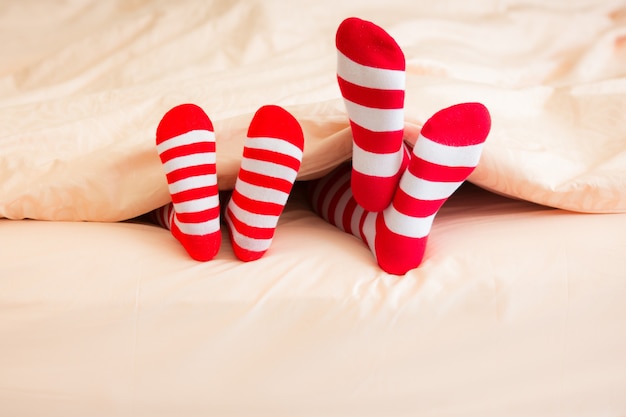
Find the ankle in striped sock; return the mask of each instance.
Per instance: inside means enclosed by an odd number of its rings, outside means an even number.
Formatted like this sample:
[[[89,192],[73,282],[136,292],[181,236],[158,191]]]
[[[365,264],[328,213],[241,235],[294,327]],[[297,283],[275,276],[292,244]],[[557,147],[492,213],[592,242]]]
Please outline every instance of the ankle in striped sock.
[[[353,17],[343,21],[336,32],[337,62],[337,78],[351,126],[353,138],[353,163],[351,185],[356,201],[368,211],[381,211],[390,204],[401,174],[408,161],[403,148],[405,80],[405,59],[402,51],[394,39],[381,28],[370,22]]]
[[[225,216],[235,255],[243,261],[251,261],[261,258],[270,247],[279,218],[287,201],[301,164],[304,142],[302,130],[298,122],[290,113],[278,106],[264,106],[257,111],[250,125],[244,145],[242,162],[231,198],[226,209]]]
[[[221,236],[219,216],[219,202],[216,170],[215,137],[211,121],[201,108],[192,104],[183,104],[173,108],[164,115],[156,131],[156,147],[165,172],[172,203],[158,210],[159,222],[170,229],[174,237],[178,240],[193,259],[201,261],[208,261],[216,255],[221,243]]]

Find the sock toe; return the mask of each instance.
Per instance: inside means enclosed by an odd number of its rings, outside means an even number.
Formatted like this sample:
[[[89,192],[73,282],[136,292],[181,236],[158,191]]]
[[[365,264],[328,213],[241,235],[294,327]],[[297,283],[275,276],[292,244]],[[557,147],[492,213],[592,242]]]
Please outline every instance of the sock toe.
[[[479,103],[462,103],[441,110],[434,114],[424,125],[421,132],[424,136],[438,143],[454,146],[464,146],[478,144],[485,141],[490,130],[491,124],[491,120],[489,112],[483,104]]]
[[[405,58],[401,49],[393,38],[385,30],[371,22],[356,17],[352,17],[344,20],[340,25],[336,34],[336,46],[339,51],[354,61],[362,65],[384,69],[399,70],[405,70]]]
[[[162,118],[157,128],[156,132],[157,144],[168,139],[188,132],[194,130],[203,130],[214,131],[213,126],[211,121],[204,111],[198,106],[194,104],[189,103],[176,106],[169,110]]]

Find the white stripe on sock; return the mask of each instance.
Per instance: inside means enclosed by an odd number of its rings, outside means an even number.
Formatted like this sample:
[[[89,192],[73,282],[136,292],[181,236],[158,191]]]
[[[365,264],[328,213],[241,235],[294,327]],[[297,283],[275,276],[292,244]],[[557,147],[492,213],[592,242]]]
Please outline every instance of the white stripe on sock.
[[[174,221],[177,226],[183,234],[197,236],[201,236],[211,234],[217,232],[220,228],[220,222],[219,218],[211,219],[207,221],[199,223],[186,223],[180,222],[176,216],[174,216]]]
[[[303,152],[300,148],[286,140],[268,137],[254,137],[250,138],[247,138],[244,145],[249,148],[267,150],[287,155],[299,160],[302,159]]]
[[[371,249],[375,256],[376,256],[374,248],[374,244],[376,236],[376,217],[377,213],[372,212],[368,212],[366,216],[365,220],[363,224],[363,234],[365,238],[366,242],[365,242]]]
[[[168,174],[178,169],[196,166],[215,164],[216,162],[216,156],[215,152],[210,152],[206,153],[198,153],[177,157],[170,160],[164,163],[163,166],[165,173]]]
[[[451,146],[438,143],[420,134],[416,142],[413,153],[420,158],[435,164],[440,165],[454,167],[475,167],[479,162],[483,145],[483,143],[474,145],[460,146]]]
[[[353,84],[374,89],[393,90],[404,90],[406,83],[405,71],[399,70],[382,69],[363,65],[356,62],[349,58],[341,52],[337,50],[337,74],[343,79]]]
[[[246,182],[238,178],[235,185],[235,190],[245,197],[255,201],[266,202],[284,205],[288,198],[289,194],[275,189],[257,186]]]
[[[411,238],[422,238],[427,236],[430,232],[435,215],[436,214],[426,217],[414,217],[406,215],[397,211],[393,205],[392,205],[383,211],[384,221],[389,230],[399,235]]]
[[[344,99],[345,106],[350,120],[360,126],[368,130],[375,132],[388,132],[399,131],[404,128],[404,109],[380,109],[363,106],[346,99]]]
[[[194,189],[213,186],[217,185],[217,176],[214,174],[209,174],[203,175],[194,176],[182,179],[173,183],[169,184],[169,188],[170,194],[177,194],[177,193],[189,190]]]
[[[439,182],[429,181],[415,176],[407,170],[401,178],[399,186],[403,191],[415,199],[431,201],[432,200],[440,200],[450,197],[455,190],[464,182]]]
[[[196,213],[215,208],[219,206],[219,195],[212,195],[207,197],[175,203],[174,204],[174,209],[176,213]]]
[[[357,205],[352,215],[351,221],[350,225],[352,234],[357,237],[361,239],[360,228],[360,221],[365,211],[363,207],[357,204]]]
[[[183,134],[173,137],[164,141],[157,145],[157,150],[159,154],[161,154],[166,151],[180,146],[183,146],[201,142],[215,142],[215,137],[214,132],[206,130],[193,130]]]
[[[355,143],[353,143],[353,161],[352,159],[353,168],[358,172],[366,175],[380,177],[391,177],[397,174],[401,166],[404,154],[404,149],[400,148],[397,152],[385,154],[369,152],[361,148]]]
[[[331,202],[333,198],[337,193],[340,187],[341,188],[349,179],[350,174],[351,173],[347,172],[338,179],[331,187],[328,191],[324,198],[321,209],[323,216],[327,221],[332,222],[332,217],[334,213],[329,213],[329,207]]]
[[[277,163],[252,159],[248,158],[243,158],[241,164],[241,169],[246,171],[271,177],[284,179],[291,182],[294,182],[297,176],[298,172],[291,168]]]
[[[341,230],[345,231],[343,225],[343,218],[347,204],[351,198],[352,194],[349,188],[344,191],[344,193],[340,197],[336,206],[334,213],[328,214],[334,217],[332,223],[341,229]]]
[[[251,212],[243,209],[237,205],[235,201],[231,199],[228,205],[228,209],[232,212],[233,217],[246,225],[261,228],[275,228],[279,220],[279,216],[269,215],[265,215]]]

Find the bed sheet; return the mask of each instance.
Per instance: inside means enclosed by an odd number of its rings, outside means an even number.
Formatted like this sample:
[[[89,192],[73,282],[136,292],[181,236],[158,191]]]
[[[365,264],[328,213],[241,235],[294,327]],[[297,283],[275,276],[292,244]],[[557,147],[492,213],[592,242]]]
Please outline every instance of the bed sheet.
[[[626,214],[579,214],[504,198],[467,184],[444,205],[434,224],[424,264],[402,278],[380,272],[367,248],[358,240],[337,230],[311,213],[298,188],[281,219],[272,248],[264,258],[250,264],[236,260],[225,236],[218,258],[205,264],[192,261],[166,229],[139,223],[0,221],[0,336],[0,412],[7,416],[151,416],[210,415],[233,416],[535,416],[623,416],[626,412],[626,285],[623,260],[626,253]]]

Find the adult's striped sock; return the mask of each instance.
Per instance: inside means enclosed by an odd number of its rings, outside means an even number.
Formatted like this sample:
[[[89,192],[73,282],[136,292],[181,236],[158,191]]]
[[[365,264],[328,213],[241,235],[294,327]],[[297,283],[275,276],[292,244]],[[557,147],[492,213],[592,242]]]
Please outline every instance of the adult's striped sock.
[[[443,204],[473,171],[479,162],[483,146],[489,132],[491,123],[488,111],[481,103],[465,103],[441,110],[431,117],[424,125],[413,149],[413,156],[407,169],[401,179],[392,203],[376,220],[376,239],[374,251],[380,266],[391,273],[403,274],[419,265],[422,260],[434,218]]]
[[[392,203],[381,212],[369,212],[357,204],[348,185],[349,167],[343,166],[316,183],[310,191],[313,208],[321,217],[343,230],[360,238],[368,245],[381,268],[388,273],[402,275],[421,264],[433,221],[441,206],[474,170],[479,161],[483,146],[490,129],[490,117],[486,108],[477,102],[453,106],[440,111],[430,118],[424,126],[413,150],[413,156],[399,183]]]
[[[337,60],[337,78],[351,126],[353,138],[353,154],[352,191],[358,203],[368,211],[381,211],[391,202],[401,174],[408,161],[403,150],[405,79],[405,58],[401,49],[393,38],[381,28],[370,22],[355,17],[344,20],[340,25],[336,34]]]
[[[200,107],[192,104],[183,104],[173,108],[164,115],[156,130],[156,147],[165,172],[172,203],[156,210],[157,222],[170,230],[174,237],[178,240],[193,259],[201,261],[207,261],[213,258],[218,252],[221,242],[219,203],[216,169],[216,145],[213,127],[209,118]]]
[[[152,222],[166,229],[171,230],[171,225],[173,221],[173,217],[174,213],[173,205],[171,202],[167,204],[154,210],[148,215],[148,219]]]
[[[232,195],[226,209],[225,216],[235,256],[244,261],[252,261],[260,258],[270,247],[279,218],[290,194],[301,164],[304,142],[302,129],[296,119],[283,108],[276,106],[264,106],[257,111],[250,125],[244,147],[241,165]]]

